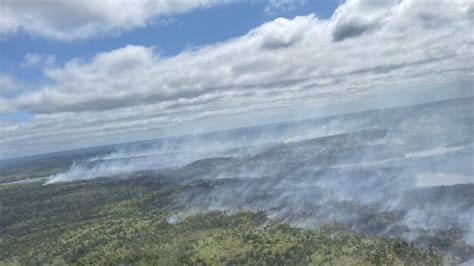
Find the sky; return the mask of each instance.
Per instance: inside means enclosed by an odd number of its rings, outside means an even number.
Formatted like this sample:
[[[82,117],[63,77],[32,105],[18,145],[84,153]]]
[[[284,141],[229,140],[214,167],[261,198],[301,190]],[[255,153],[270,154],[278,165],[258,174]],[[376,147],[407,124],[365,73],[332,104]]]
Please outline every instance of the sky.
[[[0,4],[0,159],[116,143],[127,142],[289,120],[453,98],[472,96],[474,67],[473,43],[474,0],[300,0],[195,0],[94,1],[90,0],[2,0]]]

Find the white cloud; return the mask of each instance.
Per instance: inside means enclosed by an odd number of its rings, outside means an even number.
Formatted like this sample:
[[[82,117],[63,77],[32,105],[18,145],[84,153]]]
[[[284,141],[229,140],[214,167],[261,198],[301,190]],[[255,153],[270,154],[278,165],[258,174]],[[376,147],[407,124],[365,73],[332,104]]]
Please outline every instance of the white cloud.
[[[20,89],[20,87],[17,81],[12,77],[8,75],[4,74],[0,74],[0,96],[1,96],[15,92],[18,92]]]
[[[24,56],[24,60],[22,64],[21,63],[22,67],[30,67],[34,66],[39,65],[39,64],[41,60],[41,56],[40,56],[37,54],[27,54]]]
[[[264,9],[265,14],[269,15],[273,15],[280,12],[284,12],[293,11],[299,7],[303,6],[307,1],[308,0],[269,0]]]
[[[283,110],[302,106],[349,101],[401,87],[420,87],[474,79],[473,41],[471,32],[473,1],[438,1],[434,4],[423,1],[407,0],[381,3],[374,0],[349,1],[338,9],[331,19],[321,20],[312,15],[297,17],[291,20],[280,18],[254,29],[244,36],[182,53],[174,57],[162,58],[150,48],[141,46],[128,46],[115,50],[98,54],[90,60],[74,59],[63,65],[45,69],[45,74],[51,83],[34,91],[26,92],[8,101],[10,107],[3,112],[31,110],[35,115],[31,122],[4,126],[0,146],[5,150],[13,150],[16,143],[34,143],[41,138],[42,144],[74,139],[97,140],[109,136],[138,135],[144,132],[153,132],[202,119],[214,119],[252,113],[264,110]],[[360,25],[351,29],[350,25]]]
[[[20,65],[21,67],[26,68],[43,66],[47,66],[50,67],[55,64],[55,57],[52,55],[42,55],[31,53],[29,53],[24,56],[23,61]]]
[[[17,80],[13,77],[9,75],[0,73],[0,114],[10,113],[16,110],[12,105],[11,99],[20,94],[21,94],[25,87]]]
[[[65,111],[80,111],[103,110],[147,104],[153,104],[185,99],[190,99],[211,93],[243,92],[263,94],[271,92],[275,97],[290,92],[316,94],[343,93],[349,88],[360,92],[376,84],[393,84],[425,81],[430,82],[434,80],[473,74],[465,68],[473,65],[468,55],[472,55],[469,28],[471,22],[467,13],[470,2],[438,1],[436,5],[415,1],[392,2],[383,4],[374,0],[350,1],[338,9],[330,20],[319,20],[312,15],[297,17],[291,20],[280,18],[256,28],[240,38],[190,51],[168,58],[160,58],[151,48],[131,45],[115,50],[98,54],[90,60],[74,59],[60,67],[45,69],[45,75],[53,83],[36,91],[24,94],[14,100],[14,104],[18,110],[29,109],[37,113],[51,113]],[[359,31],[353,32],[344,25],[356,25],[361,20],[367,31],[363,34]],[[427,27],[423,14],[431,13],[431,21],[440,20],[439,27]],[[362,18],[360,14],[364,9],[368,15]]]
[[[152,23],[160,17],[187,12],[197,8],[204,8],[221,3],[223,1],[213,0],[147,0],[130,2],[126,1],[114,1],[106,0],[100,1],[36,0],[5,0],[0,2],[0,37],[22,31],[35,36],[67,41],[90,38],[106,34],[113,34],[139,27]]]

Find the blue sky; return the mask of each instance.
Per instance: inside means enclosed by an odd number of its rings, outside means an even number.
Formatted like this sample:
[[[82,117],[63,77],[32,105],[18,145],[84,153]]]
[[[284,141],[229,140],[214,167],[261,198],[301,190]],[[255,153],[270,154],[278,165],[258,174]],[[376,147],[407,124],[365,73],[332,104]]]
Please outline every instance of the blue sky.
[[[131,31],[127,31],[115,36],[106,36],[74,42],[67,42],[42,38],[21,32],[0,41],[0,50],[2,54],[0,72],[9,74],[33,85],[44,81],[40,68],[31,67],[27,68],[21,66],[26,54],[54,55],[57,64],[61,64],[75,57],[89,58],[99,52],[113,50],[130,44],[154,47],[161,56],[173,56],[185,50],[222,41],[245,34],[250,30],[264,23],[279,17],[292,18],[299,15],[307,15],[313,13],[322,18],[330,17],[339,4],[339,0],[320,0],[316,1],[303,1],[301,5],[295,5],[293,10],[277,9],[270,14],[265,12],[265,7],[269,4],[264,1],[241,1],[206,9],[199,9],[177,16],[163,18],[147,27],[137,28]],[[18,117],[23,120],[24,115]],[[12,119],[16,116],[8,116]]]
[[[122,1],[96,2],[87,1],[25,0],[7,0],[0,2],[0,123],[2,138],[0,142],[0,158],[4,158],[180,134],[256,124],[310,116],[322,116],[331,114],[330,110],[341,112],[468,96],[472,95],[473,66],[472,43],[465,37],[471,35],[473,2],[441,0],[435,5],[423,1],[333,0],[259,0],[237,1],[198,0],[194,1],[148,0],[133,4]]]
[[[255,27],[279,17],[291,18],[300,15],[316,14],[319,18],[329,18],[340,3],[336,0],[324,0],[320,1],[303,1],[299,4],[293,5],[291,9],[275,9],[270,13],[264,11],[269,4],[265,1],[242,1],[207,9],[199,9],[174,17],[165,17],[147,27],[139,28],[119,34],[74,42],[69,42],[40,38],[27,33],[21,32],[0,41],[1,61],[0,74],[7,74],[18,79],[32,87],[49,82],[42,76],[42,69],[38,67],[27,67],[23,66],[25,54],[34,54],[48,56],[54,56],[55,63],[60,65],[73,58],[89,58],[100,52],[116,49],[130,44],[135,45],[142,45],[152,47],[163,57],[173,56],[185,50],[194,49],[201,46],[224,41],[231,38],[243,35]],[[0,120],[9,121],[28,121],[31,117],[31,113],[26,110],[8,114],[0,114]]]

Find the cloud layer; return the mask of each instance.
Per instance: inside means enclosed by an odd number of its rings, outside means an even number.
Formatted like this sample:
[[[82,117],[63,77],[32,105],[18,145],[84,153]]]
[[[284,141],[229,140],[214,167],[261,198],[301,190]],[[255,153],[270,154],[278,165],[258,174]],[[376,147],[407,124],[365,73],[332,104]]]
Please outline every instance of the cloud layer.
[[[211,0],[148,0],[131,2],[125,1],[95,1],[93,5],[88,1],[23,0],[5,0],[0,3],[0,36],[14,33],[20,31],[33,35],[52,39],[68,41],[95,37],[101,34],[113,34],[139,27],[143,27],[161,17],[186,12],[198,8],[205,8],[219,3],[221,1]]]
[[[243,36],[190,51],[171,57],[162,57],[150,47],[130,45],[116,50],[100,53],[89,59],[76,58],[60,66],[44,68],[44,75],[49,81],[45,86],[10,97],[1,99],[3,113],[29,111],[35,114],[30,122],[2,125],[2,139],[0,145],[6,151],[14,149],[17,142],[36,143],[39,138],[44,143],[60,139],[66,143],[87,135],[89,140],[166,128],[198,120],[222,118],[268,110],[276,111],[301,106],[349,101],[403,87],[421,87],[463,80],[467,90],[472,89],[474,63],[472,30],[474,15],[474,3],[470,1],[440,1],[432,2],[411,0],[397,1],[351,0],[339,7],[330,19],[322,20],[312,15],[289,19],[279,18],[254,29]]]

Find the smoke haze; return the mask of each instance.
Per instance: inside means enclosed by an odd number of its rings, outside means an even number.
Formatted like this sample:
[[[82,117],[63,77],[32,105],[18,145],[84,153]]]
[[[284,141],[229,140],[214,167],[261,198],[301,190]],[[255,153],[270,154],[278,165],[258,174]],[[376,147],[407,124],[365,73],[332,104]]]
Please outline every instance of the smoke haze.
[[[240,129],[194,136],[179,137],[117,147],[115,152],[75,162],[67,172],[50,176],[46,184],[104,177],[126,176],[130,172],[145,171],[152,178],[170,178],[178,183],[196,182],[206,184],[190,191],[184,192],[174,203],[188,212],[220,210],[231,212],[245,210],[265,210],[273,219],[285,221],[297,226],[312,227],[334,222],[343,224],[357,231],[406,239],[422,245],[428,245],[428,241],[447,231],[459,232],[459,240],[474,246],[474,172],[473,167],[474,153],[474,98],[464,98],[414,106],[377,110],[312,120],[307,120]],[[172,222],[177,222],[176,217],[171,217]]]

